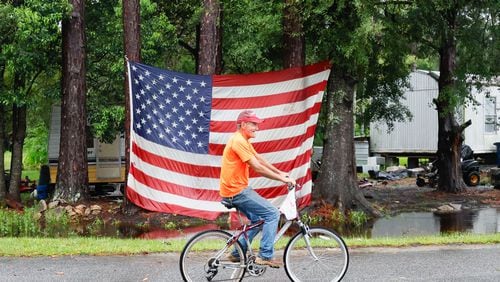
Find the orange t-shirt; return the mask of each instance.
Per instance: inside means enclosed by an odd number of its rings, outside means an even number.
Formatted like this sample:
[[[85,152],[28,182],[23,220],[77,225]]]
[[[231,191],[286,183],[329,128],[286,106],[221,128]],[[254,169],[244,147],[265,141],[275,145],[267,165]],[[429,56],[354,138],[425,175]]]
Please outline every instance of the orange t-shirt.
[[[251,143],[239,132],[235,132],[226,145],[223,152],[220,179],[220,195],[223,197],[231,197],[238,194],[248,186],[249,176],[249,164],[247,163],[251,158],[257,154]]]

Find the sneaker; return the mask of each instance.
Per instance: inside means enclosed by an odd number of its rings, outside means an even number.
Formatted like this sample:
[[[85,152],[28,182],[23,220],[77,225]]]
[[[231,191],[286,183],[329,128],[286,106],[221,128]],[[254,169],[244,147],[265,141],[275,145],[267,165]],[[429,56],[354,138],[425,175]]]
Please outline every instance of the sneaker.
[[[230,253],[230,254],[227,255],[226,258],[228,260],[231,262],[237,263],[235,262],[240,262],[240,258],[235,256]]]
[[[281,265],[282,267],[282,262],[278,260],[272,259],[266,259],[259,257],[258,256],[255,260],[255,263],[259,265],[266,265],[273,268],[279,268]]]

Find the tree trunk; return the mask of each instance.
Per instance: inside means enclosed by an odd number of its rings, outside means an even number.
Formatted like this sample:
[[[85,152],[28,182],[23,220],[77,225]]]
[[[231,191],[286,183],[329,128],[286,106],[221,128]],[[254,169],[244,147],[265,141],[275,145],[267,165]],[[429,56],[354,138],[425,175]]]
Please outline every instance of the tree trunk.
[[[202,16],[200,28],[200,34],[199,65],[198,70],[199,74],[208,75],[215,74],[221,70],[221,35],[220,20],[221,8],[218,0],[203,0],[204,10]]]
[[[320,171],[315,186],[314,198],[323,200],[332,204],[345,214],[349,210],[355,207],[359,207],[373,216],[381,216],[380,212],[373,208],[358,188],[355,159],[353,110],[355,90],[356,83],[354,79],[345,75],[347,73],[336,67],[332,67],[332,69],[328,83],[328,88],[326,100],[327,118]]]
[[[298,67],[305,65],[305,42],[302,23],[302,17],[300,13],[301,9],[301,1],[295,0],[285,0],[283,15],[283,41],[284,49],[283,64],[284,68]]]
[[[466,189],[466,185],[463,180],[461,168],[460,151],[463,139],[462,134],[467,124],[460,126],[457,122],[455,116],[455,109],[449,102],[455,94],[455,82],[456,54],[456,42],[452,35],[448,35],[447,39],[443,40],[443,45],[440,51],[440,74],[438,83],[439,87],[438,99],[434,101],[437,107],[438,113],[438,150],[437,152],[439,177],[438,182],[438,190],[448,192],[457,193]]]
[[[4,117],[6,113],[4,107],[2,103],[0,103],[0,202],[4,201],[7,193],[7,189],[5,181],[6,181],[5,177],[4,156],[5,150],[4,146],[5,140],[5,121]]]
[[[5,132],[5,122],[6,111],[4,106],[0,101],[0,203],[4,201],[7,194],[7,189],[5,181],[5,175],[4,158],[5,148],[4,146],[6,137]],[[3,81],[5,66],[2,61],[0,65],[0,93],[4,91],[3,85]]]
[[[69,0],[73,7],[72,11],[68,18],[63,19],[62,26],[63,57],[62,62],[62,92],[60,150],[57,177],[56,189],[54,198],[60,198],[72,203],[88,198],[88,167],[87,163],[86,130],[87,123],[86,108],[85,31],[85,26],[84,22],[85,12],[84,7],[86,3],[82,0]]]
[[[123,13],[124,45],[125,54],[129,60],[139,62],[141,59],[141,52],[140,44],[141,46],[140,33],[140,5],[139,0],[123,0],[122,7],[123,5]],[[127,184],[130,161],[130,101],[127,63],[125,59],[125,76],[124,83],[125,105],[125,155],[126,161],[124,195],[122,208],[124,213],[131,214],[138,210],[138,209],[133,203],[129,201],[126,195],[128,189]]]
[[[17,201],[21,201],[20,192],[19,188],[22,175],[22,171],[23,147],[24,141],[26,134],[26,105],[19,106],[15,105],[13,107],[13,116],[12,120],[13,128],[13,138],[11,162],[10,173],[9,196],[13,199]]]
[[[219,11],[217,23],[215,29],[216,27],[216,33],[217,37],[215,38],[216,51],[215,69],[215,73],[213,74],[221,74],[223,70],[223,63],[222,59],[223,57],[222,48],[223,32],[222,25],[224,13],[223,4],[219,2]]]

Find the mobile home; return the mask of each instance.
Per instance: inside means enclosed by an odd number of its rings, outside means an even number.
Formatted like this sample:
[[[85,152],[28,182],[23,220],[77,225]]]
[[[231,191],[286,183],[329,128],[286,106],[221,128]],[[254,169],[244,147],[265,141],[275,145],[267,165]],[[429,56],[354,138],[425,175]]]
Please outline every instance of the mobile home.
[[[119,136],[111,144],[103,143],[89,134],[88,133],[87,144],[88,174],[89,184],[123,183],[125,178],[125,153],[124,138]],[[61,124],[61,109],[59,105],[52,106],[48,147],[48,154],[51,184],[55,184],[56,180],[59,152]]]
[[[371,155],[395,156],[424,157],[434,157],[437,150],[438,132],[438,118],[433,99],[438,97],[438,81],[439,73],[419,70],[411,73],[410,78],[410,88],[405,90],[403,104],[409,108],[413,115],[413,120],[395,123],[392,131],[388,133],[386,123],[375,122],[370,124],[370,151]],[[464,143],[470,146],[476,155],[492,156],[496,151],[495,142],[500,142],[500,93],[498,84],[490,84],[479,91],[474,87],[470,89],[471,93],[479,105],[473,106],[461,107],[458,112],[458,122],[462,123],[470,119],[473,123],[465,129],[465,139]]]

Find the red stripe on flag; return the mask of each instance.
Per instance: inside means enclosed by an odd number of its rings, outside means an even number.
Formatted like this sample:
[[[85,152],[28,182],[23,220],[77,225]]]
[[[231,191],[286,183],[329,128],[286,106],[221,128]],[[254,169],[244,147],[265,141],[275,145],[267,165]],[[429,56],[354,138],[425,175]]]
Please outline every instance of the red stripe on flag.
[[[278,82],[300,78],[326,70],[330,69],[331,65],[330,61],[324,61],[316,64],[288,69],[280,71],[275,71],[259,73],[230,75],[213,75],[213,87],[227,87],[244,86],[262,84],[266,84]]]
[[[214,110],[220,109],[225,110],[240,109],[244,108],[249,109],[253,109],[273,106],[293,103],[302,101],[309,97],[316,95],[325,89],[327,81],[324,81],[300,90],[277,94],[255,97],[249,97],[239,98],[235,97],[227,98],[212,98],[212,109]]]

